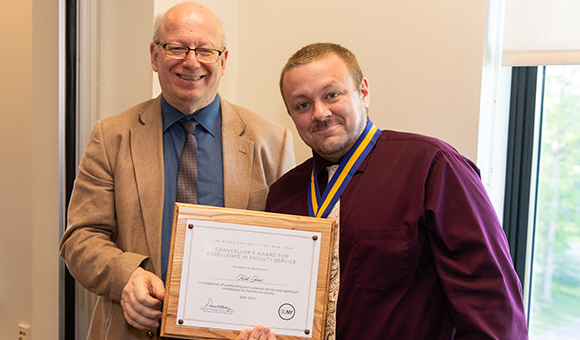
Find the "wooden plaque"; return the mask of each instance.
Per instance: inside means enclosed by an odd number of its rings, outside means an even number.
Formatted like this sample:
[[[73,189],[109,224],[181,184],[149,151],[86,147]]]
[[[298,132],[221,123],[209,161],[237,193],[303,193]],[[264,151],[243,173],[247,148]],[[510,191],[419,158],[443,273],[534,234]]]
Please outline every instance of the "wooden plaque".
[[[279,340],[323,339],[326,317],[330,268],[335,220],[176,203],[166,285],[161,331],[161,336],[189,339],[235,339],[243,328],[251,328],[258,324],[272,329]],[[289,272],[290,280],[307,289],[286,288],[274,279],[250,274],[246,275],[246,270],[268,272],[282,271],[281,279]],[[199,279],[201,273],[211,272],[220,266],[227,268],[227,274],[216,274],[209,279]],[[292,303],[278,303],[288,295],[302,302]],[[284,268],[298,268],[299,276]],[[268,316],[277,321],[268,324]],[[208,299],[205,294],[214,294]]]

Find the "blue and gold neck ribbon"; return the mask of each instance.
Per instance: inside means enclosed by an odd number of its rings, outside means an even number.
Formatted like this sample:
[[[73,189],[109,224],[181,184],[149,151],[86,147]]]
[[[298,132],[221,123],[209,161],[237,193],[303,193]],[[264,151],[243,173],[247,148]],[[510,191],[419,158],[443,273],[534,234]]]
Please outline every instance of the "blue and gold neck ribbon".
[[[354,145],[344,157],[331,180],[328,184],[321,198],[316,173],[313,165],[308,193],[308,202],[309,216],[321,218],[326,218],[329,214],[360,165],[374,146],[380,135],[381,131],[369,120],[363,132]]]

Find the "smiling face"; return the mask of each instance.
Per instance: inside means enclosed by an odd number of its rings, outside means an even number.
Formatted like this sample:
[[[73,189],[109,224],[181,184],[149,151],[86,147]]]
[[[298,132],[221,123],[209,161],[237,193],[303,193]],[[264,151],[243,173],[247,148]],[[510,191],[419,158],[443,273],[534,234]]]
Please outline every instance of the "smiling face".
[[[220,80],[224,73],[228,53],[226,49],[217,62],[212,64],[200,63],[196,58],[194,51],[190,51],[186,58],[182,60],[174,59],[167,57],[163,48],[154,42],[150,46],[152,69],[157,72],[163,95],[167,102],[183,113],[188,114],[195,113],[211,103],[217,94]],[[221,44],[222,33],[219,21],[208,9],[196,3],[187,2],[177,5],[171,8],[163,17],[160,28],[159,44],[172,43],[179,44],[195,48],[200,47],[221,50],[225,47]]]
[[[329,161],[337,161],[349,151],[363,131],[367,122],[367,109],[369,104],[370,96],[367,78],[362,78],[359,92],[345,63],[337,55],[331,54],[325,58],[291,68],[284,75],[282,87],[284,99],[291,117],[297,129],[302,140],[318,154]]]

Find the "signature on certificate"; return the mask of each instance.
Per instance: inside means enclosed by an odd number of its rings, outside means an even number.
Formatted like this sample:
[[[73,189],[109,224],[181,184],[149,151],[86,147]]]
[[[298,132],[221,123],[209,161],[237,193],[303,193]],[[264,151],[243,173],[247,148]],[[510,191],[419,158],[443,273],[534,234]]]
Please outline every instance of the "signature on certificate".
[[[228,314],[232,314],[236,311],[231,308],[227,306],[219,304],[214,304],[212,298],[209,298],[207,303],[203,306],[200,307],[203,311],[207,313]]]
[[[264,279],[254,275],[254,276],[247,275],[243,274],[239,274],[236,278],[236,282],[237,281],[252,283],[256,283],[254,282],[263,283],[264,281]]]

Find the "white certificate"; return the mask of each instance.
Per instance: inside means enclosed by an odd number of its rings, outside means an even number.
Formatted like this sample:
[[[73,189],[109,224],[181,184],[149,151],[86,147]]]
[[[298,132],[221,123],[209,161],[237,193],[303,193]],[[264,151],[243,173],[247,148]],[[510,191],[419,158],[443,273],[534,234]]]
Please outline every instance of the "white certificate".
[[[179,322],[184,325],[213,328],[238,329],[259,324],[267,325],[277,334],[301,336],[310,336],[304,332],[312,328],[320,246],[321,233],[195,220],[188,220],[187,224],[195,226],[186,231],[185,252],[181,278],[188,282],[180,287],[180,299],[177,316]]]
[[[327,278],[330,258],[328,248],[331,228],[316,230],[296,230],[305,228],[271,227],[263,225],[279,222],[283,215],[231,210],[231,209],[191,206],[192,209],[203,209],[222,214],[226,211],[229,217],[224,221],[214,218],[197,218],[195,213],[182,219],[183,228],[174,227],[174,231],[184,230],[176,236],[183,243],[176,250],[172,248],[172,274],[167,277],[178,281],[179,287],[168,282],[167,287],[173,289],[172,297],[178,291],[175,315],[163,320],[162,329],[203,330],[197,336],[222,338],[227,337],[233,339],[240,330],[259,324],[270,328],[281,339],[320,339],[324,325],[319,320],[326,308]],[[187,336],[190,332],[168,333],[164,336]],[[291,216],[292,223],[303,221]],[[175,304],[168,300],[166,295],[166,303]]]

